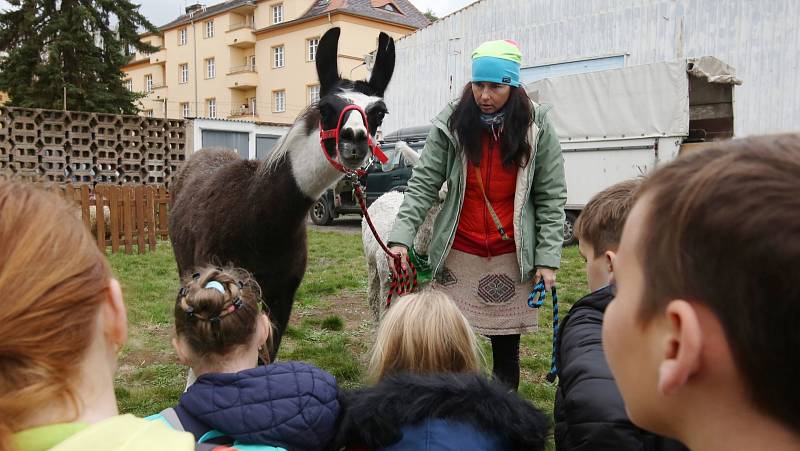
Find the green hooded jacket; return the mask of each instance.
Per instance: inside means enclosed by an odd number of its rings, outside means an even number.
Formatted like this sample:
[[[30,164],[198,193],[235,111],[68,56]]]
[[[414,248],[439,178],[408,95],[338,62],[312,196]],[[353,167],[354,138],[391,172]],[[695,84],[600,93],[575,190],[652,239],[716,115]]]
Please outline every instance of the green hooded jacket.
[[[531,102],[535,120],[527,133],[532,149],[532,161],[518,171],[514,204],[514,237],[522,283],[532,279],[537,267],[558,268],[560,264],[565,216],[564,209],[567,194],[563,158],[558,138],[548,114],[550,107]],[[433,127],[428,136],[418,164],[415,168],[389,238],[390,243],[411,247],[417,231],[434,202],[443,183],[447,182],[448,192],[441,211],[435,221],[429,251],[429,261],[434,275],[440,272],[453,243],[465,194],[467,159],[447,125],[456,103],[452,102],[432,121]]]

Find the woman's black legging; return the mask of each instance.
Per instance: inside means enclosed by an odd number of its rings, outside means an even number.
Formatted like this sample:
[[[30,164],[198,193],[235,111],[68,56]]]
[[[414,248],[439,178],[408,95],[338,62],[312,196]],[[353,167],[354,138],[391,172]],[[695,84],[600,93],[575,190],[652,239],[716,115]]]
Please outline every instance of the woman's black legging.
[[[493,365],[493,372],[495,379],[506,385],[516,391],[519,385],[520,371],[519,351],[520,339],[520,334],[514,335],[503,335],[489,336],[492,345]]]

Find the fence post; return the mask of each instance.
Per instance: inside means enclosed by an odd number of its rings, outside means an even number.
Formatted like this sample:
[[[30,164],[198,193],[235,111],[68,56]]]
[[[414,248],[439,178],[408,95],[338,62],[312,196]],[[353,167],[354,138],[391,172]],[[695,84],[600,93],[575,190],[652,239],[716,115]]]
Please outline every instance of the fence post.
[[[158,189],[158,210],[159,232],[162,240],[165,240],[169,238],[168,229],[168,192],[164,186],[160,186]]]
[[[136,218],[136,222],[138,253],[143,255],[146,251],[146,242],[145,238],[146,236],[145,223],[144,194],[145,186],[140,185],[134,189],[135,197]]]
[[[78,198],[81,206],[82,218],[85,226],[91,231],[90,217],[89,212],[89,187],[86,185],[81,185],[79,191],[75,192]]]
[[[151,252],[156,250],[156,231],[155,212],[156,212],[155,195],[156,187],[148,186],[146,188],[146,213],[149,248]]]
[[[119,208],[120,192],[120,188],[116,186],[110,186],[109,189],[110,196],[109,200],[109,204],[111,227],[111,238],[112,252],[116,254],[119,250],[120,221],[121,209]]]
[[[100,248],[101,252],[106,253],[105,222],[105,204],[104,200],[106,189],[106,187],[102,185],[97,185],[95,188],[95,202],[96,230],[98,247]]]
[[[125,248],[125,254],[132,254],[132,247],[133,235],[132,237],[133,219],[132,197],[133,195],[132,188],[126,186],[122,188],[123,206],[124,226]]]

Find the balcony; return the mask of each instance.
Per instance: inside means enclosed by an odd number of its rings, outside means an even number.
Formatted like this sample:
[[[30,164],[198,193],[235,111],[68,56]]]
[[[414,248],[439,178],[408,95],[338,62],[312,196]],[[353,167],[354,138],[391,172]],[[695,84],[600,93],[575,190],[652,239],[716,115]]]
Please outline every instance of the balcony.
[[[250,48],[255,46],[256,40],[254,32],[254,26],[252,22],[247,21],[245,22],[232,24],[228,31],[226,33],[226,43],[230,46],[240,48]]]
[[[228,117],[232,119],[236,118],[241,119],[249,119],[247,118],[253,119],[257,118],[257,111],[246,106],[242,105],[240,108],[232,109]]]
[[[232,89],[251,89],[256,87],[258,83],[258,77],[255,65],[244,65],[242,66],[238,66],[232,67],[230,71],[227,75],[227,79],[228,87]]]
[[[149,54],[149,60],[150,64],[166,64],[166,49],[162,48],[153,53]]]

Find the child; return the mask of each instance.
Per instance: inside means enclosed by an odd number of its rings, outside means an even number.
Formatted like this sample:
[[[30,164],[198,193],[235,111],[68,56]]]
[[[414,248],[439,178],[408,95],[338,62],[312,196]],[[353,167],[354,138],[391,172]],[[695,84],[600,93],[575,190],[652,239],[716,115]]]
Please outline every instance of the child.
[[[254,279],[244,270],[228,268],[204,268],[185,281],[178,295],[174,309],[176,334],[173,344],[181,362],[191,367],[197,379],[181,397],[178,405],[155,416],[178,428],[191,432],[198,442],[270,445],[293,450],[316,450],[325,448],[333,437],[339,412],[338,393],[335,377],[311,365],[293,362],[256,366],[259,355],[268,362],[268,353],[264,348],[270,336],[271,324],[261,309],[260,289]]]
[[[94,449],[126,451],[165,450],[189,451],[194,449],[193,436],[133,416],[119,414],[114,389],[114,374],[117,368],[117,355],[127,339],[127,318],[121,290],[104,256],[74,210],[58,197],[38,189],[34,185],[0,181],[0,450],[35,451],[50,449],[73,451]]]
[[[715,148],[685,156],[655,171],[642,185],[625,226],[614,267],[616,295],[607,312],[602,334],[606,354],[633,423],[682,441],[694,451],[721,450],[800,450],[800,368],[798,364],[800,301],[797,267],[800,257],[800,134],[748,138],[721,143]]]
[[[390,450],[394,451],[407,450],[538,450],[543,449],[547,428],[546,419],[542,413],[502,385],[491,382],[481,375],[480,354],[476,338],[467,320],[450,298],[441,291],[427,290],[398,299],[388,311],[379,326],[370,364],[370,378],[378,383],[374,387],[347,394],[342,399],[344,412],[338,443],[353,449]]]
[[[603,355],[601,340],[604,313],[613,297],[609,284],[614,269],[612,263],[622,233],[622,229],[633,202],[635,191],[640,184],[640,180],[627,180],[612,186],[594,196],[585,207],[577,221],[575,232],[579,240],[579,250],[586,263],[586,271],[590,293],[575,303],[561,325],[557,357],[559,382],[555,402],[555,438],[558,451],[593,450],[681,450],[686,448],[676,442],[653,435],[634,426],[627,417],[621,396]]]

